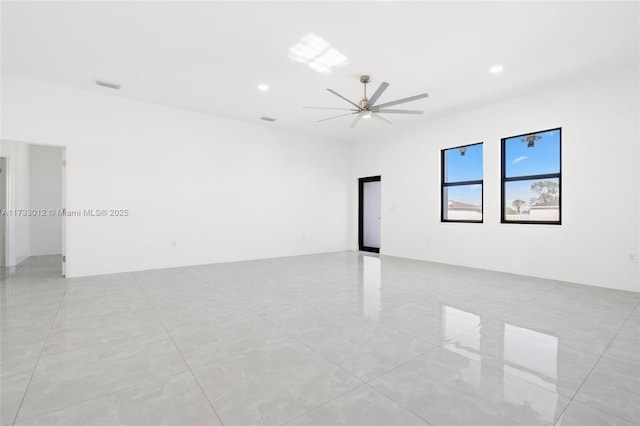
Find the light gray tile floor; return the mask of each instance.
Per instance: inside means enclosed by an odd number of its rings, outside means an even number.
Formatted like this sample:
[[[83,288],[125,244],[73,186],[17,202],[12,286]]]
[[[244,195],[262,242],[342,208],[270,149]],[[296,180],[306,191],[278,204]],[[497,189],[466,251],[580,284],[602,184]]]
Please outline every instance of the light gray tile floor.
[[[325,254],[67,279],[59,277],[59,256],[33,257],[19,268],[1,274],[1,425],[254,425],[492,425],[640,425],[640,294],[548,280],[356,252]]]

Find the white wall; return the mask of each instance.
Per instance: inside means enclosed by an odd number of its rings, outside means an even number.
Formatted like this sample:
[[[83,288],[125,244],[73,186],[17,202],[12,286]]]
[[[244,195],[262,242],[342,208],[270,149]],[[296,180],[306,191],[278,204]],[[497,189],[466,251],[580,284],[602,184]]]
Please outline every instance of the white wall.
[[[639,199],[639,141],[638,68],[630,68],[440,119],[394,133],[392,138],[382,137],[347,145],[340,142],[139,102],[3,75],[2,94],[2,139],[67,147],[67,206],[69,210],[122,208],[131,211],[128,217],[67,217],[68,276],[83,275],[341,250],[357,247],[357,177],[382,174],[382,253],[622,289],[639,291],[640,266],[629,261],[629,255],[640,252]],[[500,138],[555,127],[563,127],[563,226],[500,224]],[[440,149],[484,140],[484,224],[439,223]]]
[[[345,143],[276,129],[268,126],[231,120],[5,75],[2,82],[2,138],[39,144],[66,146],[66,208],[70,211],[128,209],[128,217],[66,217],[67,276],[75,276],[343,250],[348,247],[348,148]]]
[[[629,255],[639,252],[639,97],[638,68],[634,67],[568,84],[538,93],[440,119],[394,133],[392,137],[384,137],[354,143],[352,153],[353,166],[350,187],[350,247],[357,247],[357,177],[382,174],[382,254],[435,261],[640,292],[638,263],[629,262]],[[500,224],[500,138],[505,137],[562,126],[562,226]],[[484,141],[484,224],[440,223],[440,149]]]
[[[30,209],[45,210],[47,215],[30,217],[30,252],[32,256],[62,254],[62,220],[60,216],[49,214],[51,210],[62,210],[62,148],[29,145],[29,183]]]
[[[2,140],[0,147],[0,156],[7,158],[7,168],[9,184],[8,208],[14,210],[29,209],[30,200],[29,187],[29,144]],[[8,218],[8,234],[6,266],[14,266],[19,264],[30,257],[30,224],[28,216],[11,214]]]

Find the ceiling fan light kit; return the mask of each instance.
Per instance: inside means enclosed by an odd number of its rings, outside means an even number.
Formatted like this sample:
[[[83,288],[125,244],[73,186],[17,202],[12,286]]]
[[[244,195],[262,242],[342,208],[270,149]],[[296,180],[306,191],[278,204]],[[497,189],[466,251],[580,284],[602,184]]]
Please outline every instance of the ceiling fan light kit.
[[[388,124],[393,124],[379,114],[422,114],[425,112],[421,110],[388,109],[388,107],[428,97],[427,93],[417,95],[400,99],[382,104],[375,104],[390,84],[386,82],[382,82],[371,98],[367,98],[367,85],[370,81],[370,75],[361,75],[360,80],[364,87],[364,93],[362,99],[356,103],[343,96],[331,89],[326,90],[337,96],[350,104],[353,108],[304,107],[302,108],[338,110],[350,111],[350,112],[319,120],[318,122],[328,121],[333,119],[350,115],[357,115],[349,127],[354,128],[362,117],[366,119],[374,117]]]

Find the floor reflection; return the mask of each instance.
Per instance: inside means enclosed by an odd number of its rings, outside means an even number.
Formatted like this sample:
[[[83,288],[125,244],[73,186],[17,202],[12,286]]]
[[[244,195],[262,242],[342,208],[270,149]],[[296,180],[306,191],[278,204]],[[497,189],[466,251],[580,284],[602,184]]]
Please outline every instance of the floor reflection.
[[[481,294],[476,298],[458,297],[459,293],[435,285],[425,291],[421,285],[439,279],[438,275],[421,276],[419,271],[403,269],[398,271],[388,261],[377,256],[360,256],[358,268],[358,308],[365,315],[392,329],[403,332],[440,347],[448,353],[447,361],[455,364],[455,385],[486,395],[497,404],[503,404],[509,410],[524,412],[543,423],[552,423],[566,402],[566,398],[573,396],[590,371],[589,364],[573,340],[559,337],[539,327],[528,327],[528,323],[507,320],[508,316],[501,315],[494,309],[483,309],[495,301]]]
[[[363,286],[363,313],[366,315],[380,311],[381,307],[381,262],[379,257],[367,256],[362,256],[363,268],[362,280]]]
[[[532,410],[542,419],[553,419],[557,409],[558,399],[556,384],[558,380],[558,369],[559,339],[555,336],[496,320],[482,323],[480,315],[442,304],[441,309],[442,314],[441,327],[442,340],[454,342],[445,346],[446,349],[474,361],[459,367],[460,379],[469,385],[479,389],[483,383],[483,369],[491,369],[491,377],[495,378],[495,372],[501,372],[500,392],[504,401],[520,407],[525,406]],[[520,387],[520,382],[517,377],[555,392],[536,395],[522,394]],[[476,328],[467,333],[463,332],[474,326]]]
[[[504,369],[505,373],[511,374],[535,383],[542,385],[555,391],[558,378],[558,337],[504,323]],[[545,383],[536,383],[544,380]]]
[[[472,328],[480,326],[480,316],[473,313],[449,306],[445,305],[442,305],[442,316],[443,336],[445,340],[449,340],[462,334]]]

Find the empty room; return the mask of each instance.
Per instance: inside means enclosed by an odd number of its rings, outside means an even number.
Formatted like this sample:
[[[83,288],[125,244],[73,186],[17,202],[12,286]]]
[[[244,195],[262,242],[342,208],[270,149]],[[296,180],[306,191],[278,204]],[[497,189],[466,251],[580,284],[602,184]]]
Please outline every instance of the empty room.
[[[182,425],[449,426],[544,425],[567,426],[640,425],[640,7],[639,1],[1,1],[0,229],[1,327],[0,426],[53,425]]]

